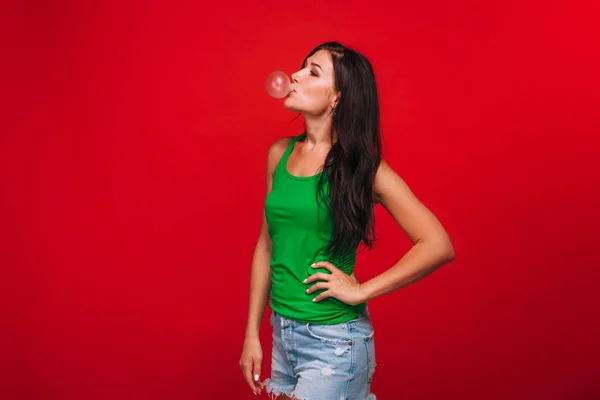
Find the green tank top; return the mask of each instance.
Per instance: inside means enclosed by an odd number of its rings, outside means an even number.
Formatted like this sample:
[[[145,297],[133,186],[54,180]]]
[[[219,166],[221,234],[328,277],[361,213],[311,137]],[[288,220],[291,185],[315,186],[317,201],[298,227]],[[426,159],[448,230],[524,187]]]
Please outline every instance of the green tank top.
[[[272,253],[270,261],[271,273],[271,309],[286,318],[302,322],[322,324],[335,324],[345,322],[362,314],[366,307],[366,302],[353,306],[340,301],[332,296],[317,302],[311,300],[326,289],[322,289],[306,295],[306,290],[317,282],[303,283],[304,279],[317,272],[331,273],[324,268],[314,268],[310,265],[319,261],[328,261],[348,275],[353,271],[356,259],[356,254],[344,261],[327,258],[324,251],[332,234],[333,223],[329,212],[322,200],[318,207],[317,198],[317,183],[323,172],[312,176],[302,177],[291,175],[287,168],[287,162],[296,142],[306,137],[305,131],[291,140],[274,171],[272,189],[266,197],[264,206],[268,227],[268,232],[272,241]],[[328,194],[328,182],[324,176],[324,191]]]

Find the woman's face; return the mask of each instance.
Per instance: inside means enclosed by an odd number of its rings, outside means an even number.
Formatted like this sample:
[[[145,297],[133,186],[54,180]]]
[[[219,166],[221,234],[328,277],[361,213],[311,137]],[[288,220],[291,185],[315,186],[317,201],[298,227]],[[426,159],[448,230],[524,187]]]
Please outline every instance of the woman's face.
[[[318,116],[327,115],[332,111],[332,107],[335,107],[338,95],[335,89],[335,84],[333,66],[330,53],[326,50],[320,50],[308,58],[303,68],[291,75],[293,90],[288,94],[283,103],[284,107],[292,111]]]

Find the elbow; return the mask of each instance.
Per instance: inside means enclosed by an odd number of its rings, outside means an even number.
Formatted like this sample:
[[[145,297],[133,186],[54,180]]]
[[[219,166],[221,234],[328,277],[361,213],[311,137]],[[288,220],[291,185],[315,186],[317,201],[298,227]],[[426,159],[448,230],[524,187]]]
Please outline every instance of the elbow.
[[[436,245],[435,246],[435,252],[438,256],[441,263],[444,264],[451,262],[455,257],[455,251],[453,245],[448,239],[444,240],[435,241]]]
[[[427,252],[436,260],[436,265],[440,266],[450,262],[455,259],[455,251],[453,246],[449,239],[447,237],[427,240],[420,240],[416,242],[427,248]]]
[[[442,247],[444,249],[443,253],[445,262],[448,263],[455,259],[455,251],[453,246],[452,243],[448,240],[446,244]]]
[[[447,262],[451,262],[455,257],[455,252],[453,247],[449,247],[451,248],[447,251],[448,256],[447,257]]]

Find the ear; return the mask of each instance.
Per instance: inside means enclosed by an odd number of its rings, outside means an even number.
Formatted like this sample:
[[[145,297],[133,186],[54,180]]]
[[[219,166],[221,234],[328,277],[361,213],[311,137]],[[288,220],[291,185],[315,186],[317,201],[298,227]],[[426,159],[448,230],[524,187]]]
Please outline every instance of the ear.
[[[333,108],[335,108],[337,105],[341,96],[341,93],[338,91],[332,101],[331,106]]]

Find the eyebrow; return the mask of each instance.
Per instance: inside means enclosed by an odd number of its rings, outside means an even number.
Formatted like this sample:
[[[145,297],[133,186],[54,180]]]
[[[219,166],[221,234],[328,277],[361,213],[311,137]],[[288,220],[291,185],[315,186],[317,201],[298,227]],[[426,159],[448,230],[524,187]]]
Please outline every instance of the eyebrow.
[[[311,62],[311,65],[314,65],[320,68],[321,70],[322,71],[323,71],[320,65],[317,64],[313,62]]]

